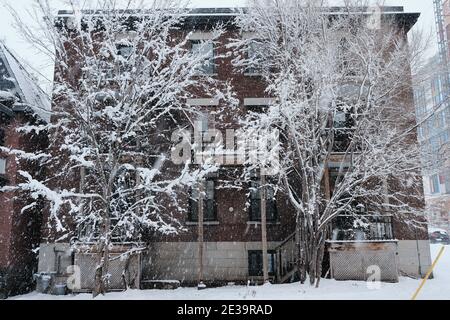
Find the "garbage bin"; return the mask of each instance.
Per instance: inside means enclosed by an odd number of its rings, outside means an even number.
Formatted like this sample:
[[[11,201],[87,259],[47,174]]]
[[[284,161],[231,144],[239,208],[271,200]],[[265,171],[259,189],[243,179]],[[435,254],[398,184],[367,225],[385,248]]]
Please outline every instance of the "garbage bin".
[[[53,287],[52,294],[55,295],[65,295],[66,293],[66,284],[55,284]]]
[[[37,273],[39,274],[35,274],[34,277],[36,281],[36,291],[40,292],[41,293],[48,293],[48,291],[49,291],[52,278],[51,274],[47,273]]]

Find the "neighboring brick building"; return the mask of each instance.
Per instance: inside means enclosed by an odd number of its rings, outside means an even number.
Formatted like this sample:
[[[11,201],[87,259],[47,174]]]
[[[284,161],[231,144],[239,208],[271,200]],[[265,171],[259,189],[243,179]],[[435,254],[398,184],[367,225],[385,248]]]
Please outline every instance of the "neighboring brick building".
[[[204,280],[210,282],[225,283],[231,281],[245,282],[250,279],[261,280],[261,228],[258,204],[259,195],[250,192],[250,183],[248,191],[231,188],[223,188],[223,180],[232,181],[238,178],[239,167],[223,167],[215,176],[211,176],[205,186],[207,198],[212,204],[205,214],[204,233]],[[148,236],[149,253],[143,257],[142,278],[149,280],[177,280],[187,283],[196,283],[198,266],[198,224],[196,220],[195,205],[190,204],[187,196],[178,203],[186,206],[187,212],[174,214],[188,230],[176,236]],[[387,251],[391,253],[390,260],[395,266],[395,277],[390,280],[395,281],[398,274],[406,274],[412,276],[424,275],[431,263],[427,230],[419,229],[411,231],[401,222],[387,218],[372,223],[375,230],[384,229],[383,234],[370,239],[364,244],[359,243],[358,252],[372,254]],[[231,57],[215,59],[214,76],[221,80],[229,80],[233,86],[240,103],[238,110],[223,107],[217,102],[202,96],[186,102],[190,105],[216,111],[216,116],[230,121],[216,121],[215,126],[217,130],[236,127],[237,123],[233,122],[233,115],[245,113],[248,108],[260,107],[268,104],[270,100],[264,93],[264,83],[258,75],[235,72],[232,66]],[[268,201],[268,220],[269,272],[278,282],[289,281],[289,270],[279,270],[281,259],[287,263],[288,269],[293,267],[292,257],[286,257],[287,251],[292,250],[295,215],[286,198],[279,193],[274,201]],[[192,31],[191,40],[211,38],[211,29],[215,22],[224,22],[228,30],[220,39],[221,46],[212,49],[211,58],[226,51],[225,45],[231,38],[239,35],[239,31],[230,22],[234,17],[234,11],[227,9],[198,9],[191,12],[183,29],[186,33]],[[39,271],[64,274],[67,266],[76,263],[69,243],[54,243],[55,236],[52,236],[52,230],[44,229],[46,243],[41,244],[39,263]],[[406,39],[406,34],[418,19],[418,14],[404,13],[402,7],[386,7],[384,15],[398,22],[399,34]],[[82,270],[82,276],[94,276],[87,274]],[[423,208],[423,203],[418,203],[419,208]]]
[[[0,192],[0,298],[14,294],[22,293],[32,290],[33,273],[37,271],[37,254],[34,250],[40,245],[40,224],[42,220],[42,208],[38,200],[31,199],[21,192]],[[28,123],[33,124],[46,123],[49,119],[49,101],[46,96],[37,86],[34,81],[8,49],[0,42],[0,146],[5,148],[16,149],[32,152],[46,148],[45,135],[24,134],[17,132],[18,128]],[[25,170],[39,175],[41,168],[30,162],[21,160],[0,150],[0,187],[15,185],[22,180],[17,170]],[[37,203],[32,208],[25,207],[35,202]]]

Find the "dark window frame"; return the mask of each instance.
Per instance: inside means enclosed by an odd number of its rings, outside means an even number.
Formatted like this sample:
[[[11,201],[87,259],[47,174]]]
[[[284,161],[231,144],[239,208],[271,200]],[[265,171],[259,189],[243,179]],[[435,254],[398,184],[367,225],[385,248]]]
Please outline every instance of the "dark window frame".
[[[116,47],[116,54],[120,56],[127,60],[131,57],[135,48],[133,45],[117,44]],[[128,49],[129,51],[126,55],[125,53]]]
[[[205,182],[204,189],[206,196],[203,200],[203,222],[218,222],[217,213],[216,188],[216,179],[207,179]],[[198,200],[194,199],[195,195],[192,194],[196,192],[195,189],[191,188],[189,196],[189,206],[190,206],[187,219],[188,222],[198,222]],[[208,183],[212,183],[213,187],[213,195],[212,199],[208,198]]]
[[[212,45],[211,52],[211,57],[205,60],[201,67],[200,67],[198,71],[205,74],[212,75],[216,73],[217,72],[215,63],[216,57],[216,55],[214,43],[211,42],[211,47]],[[201,43],[205,41],[195,39],[189,41],[190,43],[191,50],[194,50],[194,45],[197,44],[203,44]]]
[[[265,49],[264,48],[264,42],[256,40],[255,40],[248,44],[246,55],[248,59],[255,59],[256,63],[250,66],[246,67],[244,73],[245,75],[254,76],[261,76],[263,72],[261,63],[261,57],[260,52]]]
[[[261,204],[261,190],[254,191],[257,188],[259,188],[259,181],[254,180],[250,182],[250,197],[249,216],[248,218],[250,222],[261,222],[261,212],[260,208]],[[276,198],[273,194],[273,197],[269,199],[269,194],[267,191],[266,196],[266,221],[270,223],[274,223],[279,221],[279,217],[277,207],[277,203]]]

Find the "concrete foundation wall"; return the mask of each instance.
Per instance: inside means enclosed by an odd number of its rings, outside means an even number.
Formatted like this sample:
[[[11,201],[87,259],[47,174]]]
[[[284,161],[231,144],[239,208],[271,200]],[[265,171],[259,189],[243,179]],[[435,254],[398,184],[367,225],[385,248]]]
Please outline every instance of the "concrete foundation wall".
[[[196,282],[198,275],[198,242],[159,242],[151,244],[148,255],[143,258],[143,270],[142,279],[177,280],[184,282]],[[204,248],[204,281],[245,281],[249,280],[248,271],[248,250],[261,250],[261,242],[206,242]],[[397,248],[397,259],[399,276],[405,275],[415,277],[424,276],[431,264],[431,258],[428,240],[399,240]],[[65,272],[67,267],[72,264],[70,247],[68,243],[60,243],[56,244],[42,244],[39,253],[39,259],[38,272],[54,272],[58,271]],[[273,250],[280,242],[268,242],[268,249]]]
[[[152,245],[148,259],[148,268],[144,270],[143,278],[165,280],[177,280],[185,282],[195,282],[198,278],[198,244],[195,242],[160,242]],[[261,242],[206,242],[204,249],[204,281],[244,281],[248,280],[248,250],[261,250]],[[268,242],[268,249],[272,251],[279,243],[277,242]]]
[[[425,275],[432,263],[431,258],[430,249],[430,245],[429,240],[399,240],[398,243],[398,254],[397,258],[398,264],[398,268],[400,275],[405,275],[415,277],[421,277]]]

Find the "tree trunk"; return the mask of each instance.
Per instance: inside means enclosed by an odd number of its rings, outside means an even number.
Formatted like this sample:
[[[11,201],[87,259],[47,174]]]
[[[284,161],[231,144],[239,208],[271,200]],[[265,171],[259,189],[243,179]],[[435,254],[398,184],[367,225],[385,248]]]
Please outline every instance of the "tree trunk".
[[[122,273],[122,279],[124,286],[125,290],[128,290],[130,285],[129,281],[130,277],[129,266],[131,258],[131,254],[128,254],[126,258],[124,269]]]
[[[299,276],[300,283],[303,284],[305,283],[307,270],[306,269],[306,249],[305,245],[306,243],[304,239],[305,238],[305,234],[304,221],[302,217],[302,213],[298,212],[297,217],[296,231],[297,259],[297,265]]]
[[[93,298],[100,294],[104,294],[107,292],[109,284],[109,252],[110,239],[111,237],[110,233],[111,229],[109,209],[106,206],[105,212],[102,231],[100,242],[98,248],[98,252],[97,267],[95,272],[93,294]]]
[[[109,258],[109,245],[106,240],[102,240],[102,241],[98,248],[98,252],[97,267],[95,272],[94,283],[93,294],[93,298],[100,294],[104,294],[107,292],[109,279],[108,280]]]

